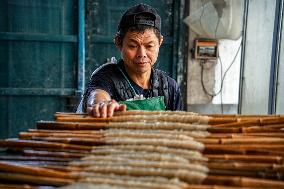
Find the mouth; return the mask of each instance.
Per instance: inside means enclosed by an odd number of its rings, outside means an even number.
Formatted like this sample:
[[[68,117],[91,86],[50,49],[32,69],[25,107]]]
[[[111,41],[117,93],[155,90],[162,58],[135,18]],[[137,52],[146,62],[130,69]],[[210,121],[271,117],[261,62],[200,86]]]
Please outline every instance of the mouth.
[[[136,62],[136,64],[141,65],[145,65],[149,63],[147,62]]]

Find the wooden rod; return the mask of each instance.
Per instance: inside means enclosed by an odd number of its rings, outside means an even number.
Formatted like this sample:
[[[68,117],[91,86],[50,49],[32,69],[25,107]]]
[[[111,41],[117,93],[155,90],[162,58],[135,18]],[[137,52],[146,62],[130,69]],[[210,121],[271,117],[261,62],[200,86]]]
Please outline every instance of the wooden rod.
[[[252,126],[256,126],[260,125],[260,121],[258,120],[248,120],[250,121],[235,122],[221,124],[217,124],[213,126],[215,127],[243,127]]]
[[[73,122],[64,122],[46,121],[40,121],[38,122],[37,123],[37,128],[40,129],[57,130],[94,130],[105,129],[108,123],[107,122],[93,123],[85,123],[85,124]]]
[[[0,170],[6,172],[13,173],[17,173],[31,175],[42,176],[60,178],[65,178],[69,179],[74,178],[69,174],[64,173],[66,172],[57,171],[49,169],[37,167],[35,167],[19,164],[14,164],[10,162],[4,161],[0,161]]]
[[[86,146],[93,146],[102,145],[106,144],[105,140],[102,138],[79,138],[71,137],[67,138],[57,137],[31,137],[32,140],[40,141],[44,141],[54,143],[59,143],[75,145]]]
[[[67,152],[59,151],[61,152],[46,151],[40,150],[42,151],[36,150],[23,150],[23,154],[26,156],[30,156],[35,158],[38,157],[50,157],[58,159],[62,161],[71,161],[76,159],[81,158],[87,155],[88,154],[80,153],[75,153]]]
[[[31,175],[12,173],[0,173],[0,179],[1,181],[23,183],[34,184],[52,186],[62,186],[73,183],[74,181],[74,179],[59,178],[42,176]]]
[[[280,181],[271,180],[265,179],[261,179],[245,177],[227,176],[224,175],[220,176],[215,176],[209,175],[204,181],[203,183],[206,184],[225,185],[235,186],[250,187],[258,187],[271,188],[284,189],[284,182]]]
[[[38,186],[34,186],[25,184],[26,185],[14,184],[0,184],[0,188],[5,189],[39,189],[39,188]],[[48,189],[53,189],[51,188],[50,188]]]
[[[66,162],[71,161],[76,159],[71,158],[67,159],[62,159],[62,158],[46,156],[46,154],[45,154],[41,156],[26,156],[26,154],[22,155],[1,155],[0,157],[0,161],[7,160],[24,161],[45,161],[62,162]],[[29,151],[34,151],[32,150],[26,150]]]
[[[205,154],[204,156],[208,158],[210,162],[217,161],[217,160],[220,161],[220,160],[225,161],[240,161],[245,162],[260,163],[271,163],[278,164],[283,163],[283,157],[279,156],[274,156],[268,155],[262,156],[264,155],[249,155],[231,154]]]
[[[85,146],[79,145],[67,144],[52,142],[45,142],[41,141],[25,140],[11,139],[8,139],[4,140],[0,140],[0,147],[19,147],[44,148],[64,149],[74,150],[91,151],[92,149],[92,147]]]
[[[234,186],[217,185],[216,184],[208,185],[203,184],[201,185],[194,185],[190,184],[183,189],[266,189],[268,188],[260,187],[248,187]]]
[[[225,161],[223,162],[208,162],[207,165],[209,169],[215,169],[234,170],[242,170],[258,172],[259,171],[272,171],[282,173],[284,173],[284,165],[280,164],[268,163],[264,163],[246,162],[241,162],[239,161],[235,162],[228,161],[230,162]]]

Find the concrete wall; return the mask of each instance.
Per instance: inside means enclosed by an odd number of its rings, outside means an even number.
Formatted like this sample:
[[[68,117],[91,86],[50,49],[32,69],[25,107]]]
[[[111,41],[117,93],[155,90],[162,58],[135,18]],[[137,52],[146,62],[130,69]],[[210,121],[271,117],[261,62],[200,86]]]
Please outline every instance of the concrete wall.
[[[281,35],[282,35],[280,47],[279,65],[278,68],[277,90],[276,105],[276,113],[279,114],[284,114],[284,28],[283,30],[284,22],[284,18],[282,21],[282,28]]]
[[[211,61],[207,63],[204,67],[203,78],[204,85],[208,92],[212,94],[216,93],[220,90],[221,86],[221,82],[226,70],[229,68],[225,76],[221,93],[216,96],[212,98],[211,96],[206,94],[203,89],[201,81],[201,67],[200,62],[192,58],[192,54],[189,55],[188,63],[187,98],[187,107],[188,111],[192,111],[202,113],[230,113],[232,114],[237,113],[238,104],[239,82],[240,64],[241,50],[238,51],[241,41],[241,37],[237,40],[218,40],[219,46],[219,59],[215,61]],[[195,0],[190,0],[190,12],[195,11],[200,5],[203,1]],[[190,30],[189,39],[189,46],[191,50],[193,47],[193,43],[194,39],[200,37],[194,32]],[[229,67],[232,64],[230,68]]]
[[[241,112],[244,114],[267,114],[268,112],[269,89],[272,48],[275,13],[276,0],[249,0],[248,14],[247,27],[246,33],[245,52],[244,61],[242,97]]]
[[[220,87],[221,79],[220,66],[222,65],[223,75],[237,53],[236,59],[225,77],[222,93],[212,99],[204,93],[201,84],[201,78],[200,74],[201,70],[200,64],[190,56],[188,60],[188,87],[187,104],[188,111],[193,111],[203,113],[237,113],[239,105],[242,114],[268,114],[270,82],[271,73],[270,73],[273,51],[273,46],[275,23],[275,12],[278,7],[276,6],[277,0],[249,0],[248,7],[247,18],[246,38],[244,42],[244,52],[237,52],[242,38],[238,40],[219,40],[219,52],[222,63],[219,60],[212,63],[204,73],[204,82],[207,89],[212,93],[217,92]],[[278,75],[277,81],[276,114],[284,114],[284,36],[284,32],[282,28],[282,38],[279,59],[279,65],[275,68]],[[203,1],[194,0],[190,0],[190,11],[195,11]],[[197,36],[194,32],[190,30],[189,40],[190,48],[193,48],[193,41]],[[241,55],[243,55],[244,61],[243,70],[240,70]],[[239,88],[241,91],[241,100],[239,103]],[[240,71],[243,75],[240,79]],[[243,85],[239,87],[241,81]]]
[[[278,82],[277,91],[276,108],[276,113],[279,114],[284,114],[284,79],[284,30],[282,27],[282,38],[280,48],[279,66],[278,69],[278,79],[277,84]],[[283,28],[284,22],[284,21],[283,19],[282,26]]]

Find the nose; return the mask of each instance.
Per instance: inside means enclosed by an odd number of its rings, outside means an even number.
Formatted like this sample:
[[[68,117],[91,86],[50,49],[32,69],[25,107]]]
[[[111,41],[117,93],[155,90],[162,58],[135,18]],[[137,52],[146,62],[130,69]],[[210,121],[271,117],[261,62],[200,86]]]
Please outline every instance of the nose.
[[[146,49],[143,47],[139,47],[138,50],[137,54],[137,58],[146,58]]]

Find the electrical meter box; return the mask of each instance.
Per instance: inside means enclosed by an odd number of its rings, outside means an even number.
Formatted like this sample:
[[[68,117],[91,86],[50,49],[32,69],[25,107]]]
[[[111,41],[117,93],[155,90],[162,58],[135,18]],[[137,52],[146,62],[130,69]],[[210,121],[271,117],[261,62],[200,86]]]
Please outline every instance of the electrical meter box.
[[[205,60],[216,60],[218,55],[218,44],[217,40],[211,39],[195,39],[194,44],[194,48],[193,55],[194,59]]]

